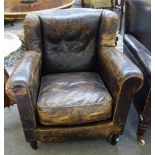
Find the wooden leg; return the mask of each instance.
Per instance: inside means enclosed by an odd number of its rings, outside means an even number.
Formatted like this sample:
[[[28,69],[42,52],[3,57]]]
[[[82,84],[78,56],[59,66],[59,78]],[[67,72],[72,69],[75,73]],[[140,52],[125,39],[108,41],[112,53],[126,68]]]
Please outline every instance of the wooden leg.
[[[151,121],[151,90],[149,90],[145,105],[141,114],[140,115],[140,120],[137,130],[137,140],[140,145],[144,145],[145,143],[144,139],[143,138],[145,132],[149,125],[150,125]]]
[[[81,0],[81,5],[83,9],[84,6],[84,0]]]
[[[144,116],[142,117],[141,115],[140,120],[137,130],[137,140],[140,145],[145,145],[145,141],[143,137],[145,132],[148,127],[150,123],[148,122],[150,122],[149,117],[150,116]]]
[[[119,33],[121,33],[122,26],[123,16],[124,11],[123,13],[124,8],[125,7],[121,6],[121,10],[120,21],[119,29]]]
[[[145,145],[145,140],[143,138],[146,128],[144,124],[141,122],[140,122],[137,129],[137,140],[140,145]]]
[[[37,141],[33,141],[35,142],[30,142],[30,144],[33,149],[37,149],[38,148],[37,143]]]
[[[119,140],[119,135],[112,135],[111,139],[111,143],[112,145],[116,145]]]
[[[11,21],[11,24],[9,25],[14,26],[14,21]]]
[[[114,4],[113,0],[111,0],[111,9],[113,12]]]
[[[120,5],[118,4],[118,0],[116,4],[119,5],[120,7],[121,5],[121,11],[120,20],[119,33],[121,33],[122,26],[123,16],[124,12],[125,0],[121,0],[121,1]]]

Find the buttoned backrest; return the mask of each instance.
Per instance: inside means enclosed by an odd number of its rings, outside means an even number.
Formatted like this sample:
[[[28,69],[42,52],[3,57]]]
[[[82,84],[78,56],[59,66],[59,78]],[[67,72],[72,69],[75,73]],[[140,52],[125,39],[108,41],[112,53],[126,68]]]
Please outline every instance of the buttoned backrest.
[[[97,69],[97,52],[98,46],[115,46],[115,42],[117,26],[117,20],[118,18],[115,12],[99,9],[89,9],[71,8],[73,9],[68,9],[52,11],[46,11],[41,13],[33,14],[28,14],[25,19],[24,26],[26,50],[34,50],[42,53],[42,73],[45,75],[53,73],[74,72],[89,71],[93,71]]]
[[[95,68],[96,54],[96,50],[98,31],[99,22],[100,22],[101,11],[89,10],[84,10],[79,11],[79,9],[70,10],[56,11],[40,15],[41,29],[41,34],[43,49],[43,70],[45,70],[45,74],[48,74],[58,72],[84,71],[92,70]]]

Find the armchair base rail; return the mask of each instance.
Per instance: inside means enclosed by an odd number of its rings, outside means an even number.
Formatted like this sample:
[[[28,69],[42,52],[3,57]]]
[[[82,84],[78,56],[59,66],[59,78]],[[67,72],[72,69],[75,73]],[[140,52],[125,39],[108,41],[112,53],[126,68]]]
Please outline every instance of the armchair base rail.
[[[110,122],[108,123],[100,123],[93,125],[78,126],[66,127],[60,127],[42,128],[38,128],[34,129],[34,134],[36,138],[36,140],[46,143],[52,142],[55,141],[63,141],[69,139],[69,140],[74,139],[72,140],[79,138],[90,138],[90,139],[94,138],[98,138],[104,136],[102,137],[108,138],[109,136],[114,134],[115,136],[116,134],[118,135],[122,134],[122,128],[120,125],[114,124]]]

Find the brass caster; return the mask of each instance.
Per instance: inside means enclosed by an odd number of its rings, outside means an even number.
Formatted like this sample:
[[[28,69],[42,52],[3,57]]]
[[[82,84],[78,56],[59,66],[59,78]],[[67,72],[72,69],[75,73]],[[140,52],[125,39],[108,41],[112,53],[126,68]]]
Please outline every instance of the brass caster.
[[[143,145],[145,145],[145,140],[141,138],[138,138],[138,144]]]

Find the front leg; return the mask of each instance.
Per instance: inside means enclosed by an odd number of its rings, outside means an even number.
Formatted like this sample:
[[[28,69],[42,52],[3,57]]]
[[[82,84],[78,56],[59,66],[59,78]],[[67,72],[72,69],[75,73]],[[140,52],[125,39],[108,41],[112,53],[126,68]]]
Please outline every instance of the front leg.
[[[38,148],[37,143],[37,141],[32,141],[34,142],[30,142],[31,147],[35,150],[36,149]]]
[[[84,0],[81,0],[81,5],[83,9],[84,6]]]
[[[146,100],[146,101],[145,105],[143,109],[142,114],[140,114],[140,120],[137,130],[137,140],[140,145],[144,145],[145,143],[144,139],[143,138],[145,132],[149,125],[150,125],[151,121],[151,115],[150,117],[151,111],[151,107],[150,109],[151,105],[151,91],[150,89]]]
[[[119,140],[119,135],[112,135],[111,139],[111,143],[112,145],[116,145]]]
[[[145,140],[143,138],[144,133],[146,129],[146,128],[142,121],[140,121],[137,129],[137,140],[140,145],[145,145]]]
[[[150,116],[146,115],[142,116],[141,114],[140,116],[140,120],[137,130],[137,140],[140,145],[145,145],[145,141],[143,137],[145,132],[148,127],[150,123]]]
[[[114,0],[111,0],[111,9],[113,12],[114,6]]]

